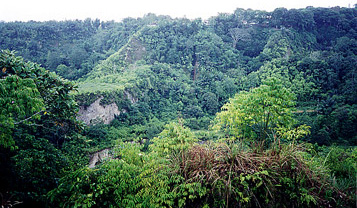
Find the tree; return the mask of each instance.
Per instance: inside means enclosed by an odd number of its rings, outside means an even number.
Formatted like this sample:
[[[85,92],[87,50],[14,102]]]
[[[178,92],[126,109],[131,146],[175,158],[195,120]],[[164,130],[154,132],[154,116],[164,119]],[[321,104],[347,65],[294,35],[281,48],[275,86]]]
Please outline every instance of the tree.
[[[229,30],[229,34],[230,34],[233,40],[233,44],[232,47],[235,48],[237,43],[240,41],[246,41],[250,40],[251,37],[250,32],[251,29],[249,28],[233,28]]]
[[[12,129],[16,126],[20,124],[25,123],[30,124],[33,119],[39,118],[39,114],[43,107],[43,101],[32,79],[23,79],[15,75],[13,76],[9,76],[4,79],[0,79],[0,104],[2,107],[0,111],[0,144],[6,148],[8,147],[12,147],[15,143],[12,137]]]
[[[0,175],[0,193],[8,193],[13,194],[15,200],[26,201],[29,203],[35,203],[44,204],[43,194],[57,185],[56,180],[60,175],[64,169],[70,169],[69,164],[76,166],[80,166],[79,160],[75,163],[70,160],[77,160],[69,154],[68,155],[60,150],[70,149],[72,145],[78,147],[78,143],[65,144],[66,148],[62,148],[64,143],[69,141],[77,135],[82,126],[76,121],[76,117],[77,106],[73,96],[68,93],[75,89],[73,83],[64,80],[53,73],[47,71],[38,65],[31,62],[26,62],[20,57],[15,56],[14,52],[0,50],[0,125],[0,152],[6,152],[6,155],[1,154],[0,169],[4,170]],[[40,206],[37,204],[32,206]]]
[[[12,137],[12,129],[21,124],[31,124],[32,121],[39,118],[41,113],[44,106],[43,99],[42,99],[34,81],[30,78],[22,78],[16,75],[11,75],[11,71],[12,69],[7,66],[1,64],[2,71],[0,73],[2,79],[0,79],[0,105],[2,106],[0,110],[0,145],[6,148],[14,146],[15,142]],[[4,56],[0,57],[4,59]]]
[[[272,26],[276,27],[277,28],[285,25],[285,17],[288,11],[286,8],[276,8],[272,13],[272,17],[271,22]]]
[[[1,81],[1,101],[4,107],[1,114],[3,119],[9,120],[11,125],[12,121],[15,125],[22,124],[27,124],[35,118],[42,118],[32,125],[36,127],[36,134],[41,134],[46,138],[50,139],[59,146],[63,142],[65,137],[78,130],[78,123],[76,120],[77,105],[73,96],[68,93],[76,89],[73,83],[65,81],[55,74],[47,71],[38,65],[31,62],[26,62],[20,57],[15,56],[15,53],[3,49],[0,53],[0,67],[2,70],[0,73]],[[1,128],[7,128],[2,121],[3,124]]]
[[[221,129],[229,135],[232,135],[238,138],[242,138],[255,139],[261,141],[268,139],[273,139],[280,135],[286,136],[285,133],[290,131],[295,123],[295,120],[292,115],[295,103],[295,95],[282,85],[280,80],[273,78],[269,78],[261,86],[250,90],[249,92],[243,91],[235,95],[235,97],[231,99],[229,103],[225,104],[222,108],[223,111],[217,114],[215,121],[216,123],[214,127],[216,129]]]
[[[311,81],[312,77],[302,72],[299,72],[294,65],[289,65],[285,59],[272,59],[271,61],[265,62],[263,66],[261,66],[259,70],[255,72],[253,72],[248,76],[252,79],[256,78],[253,75],[255,74],[259,79],[257,84],[260,85],[262,80],[264,80],[270,77],[275,77],[279,79],[283,85],[283,86],[287,88],[295,94],[297,99],[297,103],[301,104],[301,102],[307,102],[313,100],[316,95],[318,91],[314,82]]]
[[[206,92],[208,93],[203,94],[202,99],[202,105],[204,110],[208,113],[214,115],[212,114],[216,113],[219,106],[217,95],[211,92]]]

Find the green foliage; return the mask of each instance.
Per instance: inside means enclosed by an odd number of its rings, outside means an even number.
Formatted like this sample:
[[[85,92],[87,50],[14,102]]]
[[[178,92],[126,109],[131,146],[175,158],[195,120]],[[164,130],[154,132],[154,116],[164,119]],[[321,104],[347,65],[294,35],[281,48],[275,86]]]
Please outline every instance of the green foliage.
[[[356,189],[355,186],[356,179],[355,176],[357,172],[356,161],[356,147],[349,147],[335,146],[333,145],[328,147],[309,144],[307,151],[312,156],[312,160],[315,164],[310,165],[315,168],[314,172],[320,172],[325,171],[325,176],[330,178],[330,184],[337,190],[337,193],[327,192],[326,195],[330,197],[335,194],[340,195],[340,199],[336,199],[336,206],[341,207],[353,207],[356,197],[354,193]]]
[[[297,32],[293,30],[287,29],[283,29],[273,33],[270,37],[268,41],[263,50],[262,54],[270,59],[279,58],[289,59],[294,55],[306,53],[306,51],[316,48],[316,38],[311,33],[303,32]]]
[[[68,94],[75,89],[73,83],[65,81],[56,75],[47,71],[36,64],[30,62],[26,62],[20,57],[16,57],[13,52],[7,51],[1,51],[0,68],[4,69],[2,72],[1,77],[6,78],[2,80],[9,82],[10,80],[13,84],[6,85],[11,88],[6,91],[5,98],[7,101],[7,106],[10,110],[9,114],[14,113],[10,111],[16,111],[14,115],[10,117],[10,123],[13,122],[17,124],[20,124],[31,119],[33,115],[38,118],[41,116],[41,119],[37,121],[35,126],[41,126],[37,131],[43,131],[43,135],[47,134],[51,135],[55,131],[62,131],[63,134],[53,142],[63,142],[64,137],[74,131],[79,130],[79,126],[75,118],[77,107],[72,95]],[[10,99],[18,93],[17,99],[12,100]],[[19,82],[24,85],[18,86]],[[20,86],[21,91],[17,91]],[[13,105],[18,101],[18,105]]]
[[[26,193],[22,200],[26,199],[27,197],[34,201],[45,201],[44,195],[51,189],[56,186],[56,179],[60,178],[61,171],[67,166],[67,161],[63,154],[51,144],[48,140],[40,138],[33,137],[35,136],[23,134],[21,137],[21,142],[19,145],[19,150],[16,155],[12,158],[14,163],[14,169],[18,183],[16,186],[16,190],[20,192]]]
[[[155,206],[186,207],[210,207],[231,206],[252,207],[260,205],[266,207],[279,207],[334,206],[334,200],[341,196],[348,204],[352,200],[347,198],[330,185],[326,172],[326,167],[321,163],[310,163],[311,157],[305,152],[302,145],[274,143],[270,149],[257,151],[241,142],[228,143],[210,142],[203,144],[192,144],[187,146],[180,143],[170,143],[170,150],[162,154],[164,148],[159,148],[160,140],[154,139],[154,143],[150,145],[151,152],[142,152],[140,145],[133,143],[120,143],[112,158],[94,169],[84,168],[69,173],[60,179],[59,187],[49,192],[48,196],[51,203],[65,207],[122,207],[151,207]],[[177,124],[169,124],[160,135],[162,140],[169,141],[176,141],[178,134],[185,134],[188,130]],[[329,202],[325,196],[334,198]],[[338,194],[334,196],[329,194]]]
[[[0,115],[0,127],[1,131],[0,140],[0,144],[6,148],[15,146],[15,142],[12,137],[12,132],[13,128],[18,125],[24,123],[31,124],[31,120],[40,118],[40,114],[43,109],[44,105],[43,100],[40,95],[33,80],[29,78],[23,79],[16,75],[8,76],[0,80],[0,103],[2,107]],[[4,72],[6,73],[7,68],[4,68]]]
[[[169,193],[170,186],[168,185],[170,181],[169,173],[164,165],[163,160],[159,158],[154,154],[147,154],[140,151],[140,147],[135,144],[123,144],[122,142],[120,149],[117,149],[116,157],[120,157],[118,159],[109,161],[96,169],[83,168],[73,172],[68,173],[65,177],[61,178],[59,187],[49,192],[48,196],[51,202],[55,205],[59,205],[63,207],[90,207],[94,206],[117,207],[147,207],[169,205],[173,204],[173,194]]]
[[[352,148],[345,148],[334,146],[332,146],[324,150],[329,152],[326,154],[324,163],[329,167],[333,174],[333,176],[339,179],[350,179],[353,181],[353,177],[356,173],[357,169],[356,156],[357,151],[356,147]]]
[[[88,162],[88,150],[89,146],[88,141],[84,136],[78,133],[71,136],[71,140],[65,142],[62,147],[61,149],[62,153],[66,159],[66,163],[69,165],[66,168],[66,170],[74,170],[87,164]]]
[[[121,46],[125,45],[130,36],[136,32],[141,23],[127,19],[120,23],[108,22],[102,22],[98,19],[93,20],[87,19],[83,21],[78,20],[72,21],[64,21],[58,22],[54,21],[40,22],[23,22],[1,23],[1,44],[0,49],[8,49],[18,51],[25,59],[35,61],[50,70],[55,72],[68,79],[77,79],[85,75],[95,66],[97,62],[104,59],[110,55]]]
[[[165,156],[170,155],[174,153],[176,154],[181,152],[189,148],[193,143],[197,141],[191,131],[183,126],[182,125],[181,121],[179,120],[180,123],[171,123],[166,125],[164,129],[159,135],[159,136],[152,139],[153,145],[151,146],[152,150],[153,151],[157,152],[160,156]]]
[[[279,58],[288,57],[291,50],[289,43],[289,41],[284,37],[283,36],[281,31],[278,32],[273,34],[268,41],[268,42],[265,46],[263,51],[264,55],[266,55],[272,58]]]
[[[340,107],[336,108],[336,106],[328,106],[324,106],[325,113],[317,116],[316,121],[315,128],[312,129],[312,133],[315,139],[315,141],[321,144],[330,145],[334,143],[356,145],[356,132],[355,134],[357,128],[356,123],[356,118],[357,113],[356,109],[356,105],[351,106],[347,105]]]
[[[248,92],[243,91],[239,93],[228,103],[222,107],[223,111],[217,114],[214,129],[221,129],[229,135],[232,135],[238,138],[256,139],[262,141],[268,139],[273,140],[276,136],[276,132],[282,129],[291,129],[295,122],[292,116],[293,107],[295,103],[294,101],[295,97],[289,90],[282,86],[281,82],[277,79],[268,79],[264,84],[257,88],[252,89]]]
[[[43,196],[49,190],[56,186],[56,179],[60,177],[64,168],[70,168],[67,164],[76,165],[81,162],[68,155],[61,151],[61,147],[81,130],[81,126],[74,116],[76,116],[77,106],[70,92],[75,89],[73,83],[65,81],[56,75],[45,70],[38,65],[31,62],[26,62],[20,57],[16,57],[14,53],[3,49],[0,53],[0,66],[1,70],[0,92],[1,96],[0,101],[3,105],[0,116],[1,148],[10,148],[11,150],[6,158],[0,162],[1,168],[7,168],[5,175],[1,177],[1,182],[7,180],[12,181],[1,187],[1,192],[7,192],[13,194],[16,199],[20,201],[25,201],[34,206],[45,203],[45,199]]]
[[[37,207],[46,203],[44,195],[48,190],[49,206],[74,207],[308,207],[349,207],[354,206],[356,166],[355,149],[343,149],[339,147],[315,148],[297,144],[303,140],[327,144],[356,145],[356,36],[356,8],[309,8],[303,9],[277,9],[272,12],[238,9],[231,14],[221,14],[205,22],[201,20],[173,19],[167,16],[146,15],[142,18],[127,18],[120,22],[100,22],[100,20],[0,23],[0,48],[18,51],[26,59],[35,61],[65,78],[75,80],[79,87],[77,93],[75,85],[32,63],[15,56],[13,52],[1,51],[0,56],[0,150],[0,192],[14,194],[14,200],[24,201],[25,206]],[[76,119],[77,106],[73,96],[85,108],[98,99],[101,105],[116,103],[121,113],[108,125],[99,124],[83,128]],[[93,169],[86,168],[87,152],[112,147],[115,142],[119,143],[111,157],[104,160]],[[216,113],[215,128],[223,131],[206,130]],[[172,123],[178,117],[186,120]],[[199,145],[197,138],[204,141]]]
[[[94,186],[98,176],[98,171],[87,168],[81,168],[70,173],[60,179],[60,184],[57,189],[52,190],[48,194],[49,199],[54,205],[64,207],[90,207],[94,205],[93,197],[94,197],[93,193],[88,193],[88,191],[93,192]]]
[[[313,81],[311,81],[312,77],[307,75],[302,72],[299,72],[294,65],[289,64],[285,59],[279,58],[281,59],[272,59],[271,61],[267,62],[257,71],[251,73],[249,78],[252,77],[258,77],[258,79],[256,84],[259,85],[265,80],[270,77],[275,77],[281,80],[282,84],[296,95],[297,99],[297,103],[303,103],[311,100],[315,98],[318,92],[316,85]]]

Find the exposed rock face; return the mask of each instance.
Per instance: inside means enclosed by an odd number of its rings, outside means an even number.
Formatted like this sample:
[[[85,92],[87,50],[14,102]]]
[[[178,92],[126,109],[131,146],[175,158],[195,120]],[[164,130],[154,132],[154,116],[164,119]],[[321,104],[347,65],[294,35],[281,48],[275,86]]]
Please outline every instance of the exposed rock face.
[[[110,149],[104,149],[102,150],[94,153],[90,156],[89,167],[89,168],[93,168],[97,165],[96,164],[107,158],[109,158],[113,155],[110,154]]]
[[[88,107],[86,108],[82,106],[81,106],[77,117],[78,119],[84,121],[88,126],[96,120],[99,120],[104,122],[104,124],[109,124],[115,117],[115,115],[119,115],[121,113],[118,108],[118,106],[114,103],[108,105],[104,105],[104,106],[100,105],[100,101],[104,98],[102,97],[98,99]]]

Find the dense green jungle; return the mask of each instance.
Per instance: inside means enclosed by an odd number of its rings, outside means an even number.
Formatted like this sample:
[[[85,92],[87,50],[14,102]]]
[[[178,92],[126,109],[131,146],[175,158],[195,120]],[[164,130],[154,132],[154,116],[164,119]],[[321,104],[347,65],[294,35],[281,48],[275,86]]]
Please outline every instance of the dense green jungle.
[[[238,9],[231,13],[223,13],[205,20],[180,18],[148,14],[140,18],[126,18],[119,22],[95,19],[39,22],[0,22],[0,207],[260,207],[357,207],[357,5],[353,8],[317,8],[293,9],[277,8],[272,12]]]

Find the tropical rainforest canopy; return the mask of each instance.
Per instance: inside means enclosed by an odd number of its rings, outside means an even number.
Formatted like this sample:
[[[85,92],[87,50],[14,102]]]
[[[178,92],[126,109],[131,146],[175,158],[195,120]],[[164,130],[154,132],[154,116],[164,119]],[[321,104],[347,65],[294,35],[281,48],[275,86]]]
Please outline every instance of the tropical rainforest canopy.
[[[272,12],[238,9],[231,14],[220,14],[207,20],[178,18],[148,14],[141,18],[127,18],[119,22],[105,22],[91,19],[70,21],[26,22],[0,22],[0,194],[2,207],[268,207],[354,207],[356,203],[357,147],[357,8],[308,8],[302,9],[277,8]],[[78,109],[85,109],[98,100],[102,106],[115,104],[120,112],[107,124],[97,118],[86,124],[78,120]],[[89,156],[104,149],[110,153],[93,167],[88,167]]]

